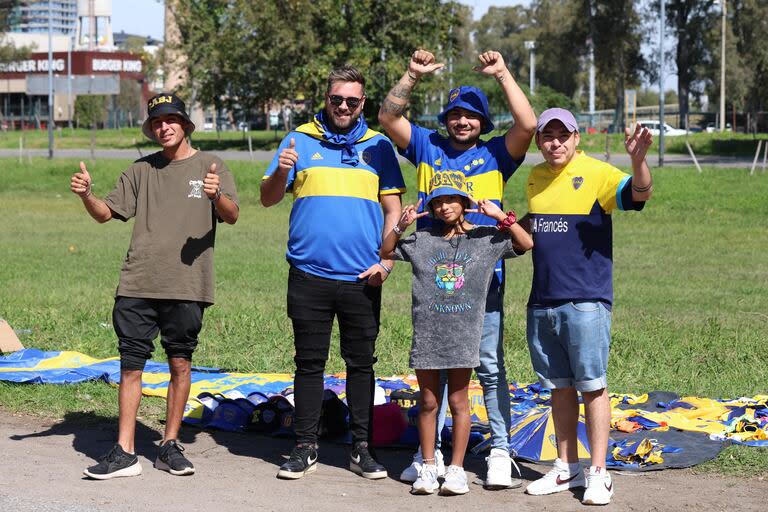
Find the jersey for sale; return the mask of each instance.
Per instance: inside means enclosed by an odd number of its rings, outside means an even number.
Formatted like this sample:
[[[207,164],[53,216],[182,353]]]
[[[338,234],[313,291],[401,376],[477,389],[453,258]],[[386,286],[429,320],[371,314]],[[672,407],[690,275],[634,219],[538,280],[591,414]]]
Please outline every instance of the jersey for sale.
[[[379,251],[383,226],[383,216],[379,196],[404,193],[405,187],[397,158],[391,141],[376,131],[369,130],[359,139],[353,142],[351,148],[358,156],[357,163],[344,163],[343,158],[343,147],[324,140],[321,131],[312,123],[307,123],[285,137],[265,174],[265,180],[277,170],[279,154],[294,138],[298,161],[288,174],[287,190],[292,192],[294,201],[290,216],[288,247],[286,258],[292,265],[310,274],[330,279],[356,281],[358,275],[380,260]]]
[[[614,209],[625,210],[641,210],[645,203],[632,201],[631,176],[608,164],[577,151],[570,163],[559,172],[552,170],[546,161],[532,168],[527,185],[528,205],[534,242],[533,255],[534,273],[529,305],[533,307],[548,306],[570,301],[601,301],[610,306],[613,300],[612,279],[612,228],[611,213]]]

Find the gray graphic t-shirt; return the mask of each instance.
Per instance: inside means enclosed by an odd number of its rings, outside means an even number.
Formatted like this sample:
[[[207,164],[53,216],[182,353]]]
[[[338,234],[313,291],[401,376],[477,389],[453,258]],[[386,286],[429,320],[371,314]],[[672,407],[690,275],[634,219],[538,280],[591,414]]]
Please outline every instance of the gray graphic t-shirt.
[[[395,252],[395,259],[411,262],[413,271],[412,292],[413,341],[410,356],[410,366],[415,369],[473,368],[479,365],[479,350],[487,293],[496,262],[501,258],[516,257],[509,232],[502,232],[491,226],[476,226],[466,234],[446,240],[439,228],[420,230],[398,242]]]

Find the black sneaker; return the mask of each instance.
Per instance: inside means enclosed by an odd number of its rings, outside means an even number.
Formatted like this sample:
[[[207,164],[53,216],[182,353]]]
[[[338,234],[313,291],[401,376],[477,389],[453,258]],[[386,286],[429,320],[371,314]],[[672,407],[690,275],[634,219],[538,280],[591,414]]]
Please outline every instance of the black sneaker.
[[[355,442],[353,449],[350,454],[350,470],[368,479],[379,479],[387,477],[387,472],[384,466],[378,463],[370,453],[367,442],[363,441]]]
[[[298,479],[316,470],[318,457],[317,449],[314,444],[297,444],[293,449],[289,457],[288,461],[283,464],[278,472],[277,477],[284,479]]]
[[[125,452],[120,445],[116,443],[110,450],[110,451],[99,459],[99,463],[84,470],[84,474],[91,478],[99,480],[105,480],[118,477],[124,477],[137,476],[142,473],[142,468],[136,455]]]
[[[176,440],[168,440],[159,447],[158,455],[154,465],[155,468],[166,471],[174,475],[180,476],[193,474],[195,471],[193,464],[183,455],[184,447],[179,444]]]

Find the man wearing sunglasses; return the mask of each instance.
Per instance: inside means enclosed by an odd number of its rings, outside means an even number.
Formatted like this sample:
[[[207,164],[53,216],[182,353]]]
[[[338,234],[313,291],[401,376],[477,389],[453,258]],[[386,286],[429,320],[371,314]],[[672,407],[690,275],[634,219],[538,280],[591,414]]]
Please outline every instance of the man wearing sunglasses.
[[[489,112],[487,98],[480,89],[470,86],[461,86],[449,91],[448,102],[437,119],[446,126],[447,137],[412,123],[403,116],[413,90],[422,76],[443,68],[443,64],[437,63],[433,54],[425,50],[418,50],[413,53],[407,70],[385,99],[379,111],[379,121],[404,156],[416,166],[419,197],[425,205],[432,178],[449,172],[463,175],[469,191],[475,199],[489,199],[501,206],[504,185],[523,161],[536,127],[535,115],[526,97],[515,81],[499,52],[489,51],[478,55],[480,65],[473,69],[484,75],[494,77],[504,94],[515,123],[504,135],[482,140],[481,135],[490,133],[494,128]],[[485,405],[491,430],[491,450],[487,460],[486,488],[512,488],[511,466],[512,462],[509,454],[510,404],[503,349],[503,294],[504,276],[502,262],[498,262],[488,293],[480,351],[480,366],[475,369],[483,388]],[[438,475],[445,471],[439,447],[439,435],[434,461],[422,459],[421,449],[414,457],[413,464],[401,474],[401,480],[414,482],[425,463],[436,464]],[[475,225],[495,225],[497,221],[480,213],[469,213],[466,218]],[[418,228],[426,227],[435,220],[425,217],[419,220]],[[438,425],[444,424],[445,405],[439,411]]]
[[[365,79],[356,68],[346,66],[333,70],[329,75],[324,107],[310,122],[300,126],[284,138],[262,181],[261,202],[266,207],[277,204],[289,190],[294,198],[290,219],[287,258],[290,265],[286,308],[293,325],[295,349],[294,426],[296,444],[288,460],[279,470],[277,478],[296,479],[316,470],[317,444],[324,391],[323,373],[328,354],[334,316],[338,319],[341,351],[347,370],[347,398],[353,447],[350,456],[350,469],[366,478],[378,479],[387,477],[386,469],[375,460],[370,449],[374,386],[375,341],[378,334],[382,285],[392,268],[392,262],[378,257],[384,226],[392,226],[400,217],[400,197],[405,187],[397,158],[391,143],[385,136],[368,128],[363,116]]]

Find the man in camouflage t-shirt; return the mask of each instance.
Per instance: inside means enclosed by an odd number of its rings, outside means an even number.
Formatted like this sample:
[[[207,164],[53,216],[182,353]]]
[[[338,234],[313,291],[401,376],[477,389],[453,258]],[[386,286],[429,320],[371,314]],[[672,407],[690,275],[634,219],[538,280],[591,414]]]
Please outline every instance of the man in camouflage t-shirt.
[[[121,174],[114,189],[102,200],[92,195],[92,179],[83,162],[71,180],[71,190],[81,198],[88,213],[101,224],[113,218],[124,221],[134,218],[132,238],[122,268],[113,311],[113,324],[118,337],[121,366],[119,397],[119,440],[98,463],[83,471],[88,477],[101,480],[141,474],[141,467],[134,451],[135,426],[141,395],[143,369],[154,348],[153,341],[159,333],[168,359],[171,377],[168,388],[166,424],[155,467],[177,475],[194,474],[194,466],[183,454],[183,447],[176,442],[191,384],[191,356],[197,344],[204,308],[214,303],[213,249],[217,222],[235,224],[239,213],[238,200],[232,175],[220,158],[193,149],[186,138],[196,128],[187,115],[183,101],[171,93],[162,93],[150,99],[143,133],[162,147],[161,151],[138,160]]]

